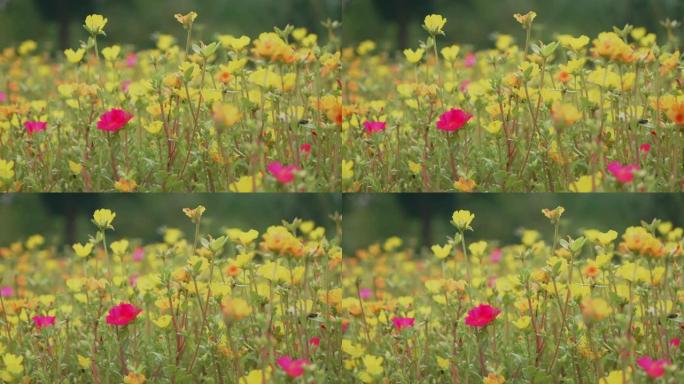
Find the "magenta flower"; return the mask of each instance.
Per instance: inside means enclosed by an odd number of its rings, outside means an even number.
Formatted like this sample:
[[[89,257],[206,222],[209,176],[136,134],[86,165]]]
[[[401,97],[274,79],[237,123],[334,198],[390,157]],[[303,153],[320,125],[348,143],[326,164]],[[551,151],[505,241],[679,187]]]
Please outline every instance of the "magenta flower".
[[[499,248],[495,248],[490,254],[490,259],[489,259],[491,263],[496,264],[500,262],[502,257],[502,250]]]
[[[144,248],[142,247],[137,247],[134,251],[132,257],[133,261],[139,262],[143,260],[145,253]]]
[[[399,331],[405,328],[411,328],[414,326],[415,322],[415,318],[404,318],[394,317],[396,318],[392,318],[392,322],[397,330]]]
[[[659,360],[654,360],[648,356],[644,356],[637,360],[637,364],[652,378],[657,378],[663,376],[665,372],[664,366],[671,364],[668,360],[663,359]]]
[[[47,126],[47,122],[33,121],[27,121],[23,124],[25,128],[29,134],[33,134],[37,132],[43,131],[45,130]]]
[[[52,316],[34,316],[32,319],[37,329],[41,329],[47,327],[49,327],[55,324],[56,317]]]
[[[118,326],[124,326],[130,324],[142,311],[142,310],[129,303],[121,303],[111,309],[106,317],[106,322],[111,325]]]
[[[5,297],[10,297],[14,294],[14,290],[13,287],[9,286],[5,286],[0,289],[0,296]]]
[[[439,120],[437,123],[437,129],[448,132],[454,132],[459,130],[465,126],[473,117],[472,115],[460,109],[452,109],[447,112],[441,115]]]
[[[387,126],[388,125],[384,122],[374,121],[367,121],[363,124],[367,134],[371,134],[381,132],[385,130]]]
[[[467,315],[465,319],[465,324],[474,327],[481,328],[485,327],[495,320],[497,316],[501,313],[500,309],[493,307],[487,304],[482,304],[470,310]]]
[[[7,100],[7,96],[4,92],[0,91],[0,103],[5,103]]]
[[[320,345],[320,337],[313,337],[308,340],[309,345],[318,346]]]
[[[612,174],[616,178],[619,183],[624,184],[632,182],[634,178],[634,172],[640,169],[637,165],[623,165],[616,161],[609,163],[607,167],[608,172]]]
[[[290,377],[295,378],[303,375],[304,371],[303,367],[309,364],[309,361],[305,359],[298,359],[294,360],[289,356],[285,355],[277,359],[277,363],[284,372]]]
[[[468,68],[474,67],[477,61],[476,55],[473,53],[468,53],[465,58],[464,63],[464,65]]]
[[[119,109],[111,109],[111,110],[103,114],[100,118],[97,124],[97,129],[108,132],[116,132],[125,127],[128,123],[133,117],[133,115],[123,110]]]
[[[131,53],[127,55],[126,59],[126,63],[127,67],[131,68],[135,67],[138,62],[138,55],[135,53]]]
[[[312,148],[311,144],[307,143],[300,145],[300,151],[305,153],[308,154],[311,152],[311,148]]]
[[[361,288],[359,291],[359,295],[362,300],[365,300],[371,297],[372,295],[372,290],[369,288]]]
[[[639,148],[642,153],[647,154],[649,153],[652,147],[651,144],[647,143],[641,144]]]
[[[678,348],[680,345],[680,339],[678,338],[673,338],[669,341],[669,345],[673,347]]]
[[[299,167],[292,165],[284,165],[279,162],[271,162],[267,167],[268,172],[282,184],[288,184],[294,180],[294,172],[301,170]]]

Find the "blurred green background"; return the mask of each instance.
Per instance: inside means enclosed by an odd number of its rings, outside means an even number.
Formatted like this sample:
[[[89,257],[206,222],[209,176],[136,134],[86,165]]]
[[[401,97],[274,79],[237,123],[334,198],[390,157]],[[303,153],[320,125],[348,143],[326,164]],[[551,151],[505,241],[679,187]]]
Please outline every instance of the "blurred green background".
[[[684,194],[506,194],[348,194],[344,196],[343,244],[346,255],[353,255],[356,250],[395,235],[401,237],[411,248],[423,245],[444,244],[447,236],[453,236],[455,229],[449,224],[453,211],[460,209],[470,210],[476,216],[473,224],[474,232],[470,234],[470,239],[499,240],[504,244],[519,242],[519,233],[522,228],[538,230],[548,240],[552,237],[553,227],[540,211],[545,208],[554,208],[560,205],[566,208],[561,224],[561,234],[574,236],[582,233],[582,229],[593,228],[605,231],[613,229],[621,233],[626,227],[640,224],[641,220],[650,221],[655,218],[670,221],[677,226],[684,226]]]
[[[337,194],[5,194],[0,197],[0,246],[5,246],[12,242],[25,239],[32,234],[41,234],[52,244],[82,242],[88,239],[88,234],[94,234],[94,227],[90,221],[95,210],[101,208],[112,209],[117,215],[114,224],[116,229],[115,236],[142,239],[147,242],[160,240],[162,227],[180,228],[188,237],[194,232],[194,226],[181,210],[203,204],[207,209],[202,220],[204,232],[216,236],[224,227],[235,227],[245,229],[255,228],[262,233],[268,226],[280,224],[282,220],[290,221],[295,218],[314,221],[319,225],[325,226],[328,236],[335,236],[335,223],[328,217],[336,212],[341,212],[341,196]]]
[[[171,34],[182,40],[186,33],[173,17],[177,13],[185,13],[195,10],[199,15],[195,29],[197,38],[203,38],[208,41],[217,33],[228,34],[247,34],[253,37],[261,32],[272,31],[274,26],[283,27],[288,23],[320,33],[324,30],[320,23],[326,19],[341,20],[340,0],[0,0],[0,48],[31,38],[46,45],[48,50],[52,48],[76,47],[79,41],[87,38],[82,26],[85,15],[92,13],[104,14],[109,20],[106,30],[108,36],[104,40],[104,44],[130,43],[140,47],[152,46],[154,32]]]
[[[522,29],[511,16],[515,13],[525,13],[531,10],[537,11],[535,38],[547,41],[556,33],[585,34],[594,37],[601,31],[612,30],[613,25],[621,27],[628,23],[638,26],[643,26],[663,37],[665,33],[659,22],[667,18],[682,21],[684,17],[684,1],[680,0],[343,0],[344,42],[348,46],[366,39],[373,39],[386,49],[416,47],[419,41],[427,38],[421,27],[424,16],[431,13],[443,14],[448,20],[445,30],[447,37],[440,40],[473,45],[479,48],[493,47],[493,36],[494,32],[512,34],[519,42],[525,38]],[[679,37],[684,36],[680,28]]]

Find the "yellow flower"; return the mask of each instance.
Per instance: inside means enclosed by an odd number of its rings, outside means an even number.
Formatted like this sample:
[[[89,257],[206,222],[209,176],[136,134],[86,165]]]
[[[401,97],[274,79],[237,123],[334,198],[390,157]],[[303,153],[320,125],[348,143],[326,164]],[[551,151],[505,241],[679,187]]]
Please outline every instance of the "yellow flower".
[[[454,188],[460,192],[467,193],[469,193],[473,192],[476,186],[477,185],[475,181],[470,179],[465,179],[464,177],[460,177],[459,180],[455,181],[453,185],[454,185]]]
[[[73,64],[78,63],[82,60],[85,54],[85,50],[81,48],[75,51],[72,49],[68,49],[64,51],[65,56],[66,56],[68,62]]]
[[[409,169],[412,174],[417,175],[421,173],[422,167],[419,163],[415,163],[415,162],[409,160],[408,163]]]
[[[450,364],[448,359],[437,356],[439,357],[436,358],[437,364],[440,368],[444,370],[448,369]]]
[[[343,338],[341,347],[342,351],[354,358],[358,358],[362,356],[364,354],[365,350],[363,346],[352,343],[352,341],[348,339],[344,339]]]
[[[94,212],[93,217],[93,222],[100,230],[106,229],[110,229],[113,221],[117,214],[108,209],[99,209]]]
[[[191,27],[198,15],[196,12],[192,11],[184,15],[179,13],[174,15],[175,19],[187,29]]]
[[[68,166],[71,173],[76,176],[81,174],[83,168],[81,164],[70,160],[68,162]]]
[[[29,55],[29,54],[37,49],[37,44],[35,41],[31,40],[27,40],[23,42],[22,42],[18,50],[20,54],[20,55],[24,56]]]
[[[116,60],[119,55],[121,51],[121,47],[119,45],[115,45],[113,46],[104,48],[102,51],[102,54],[106,61],[110,61],[111,62]]]
[[[366,355],[362,358],[365,368],[366,372],[374,376],[377,376],[382,374],[384,370],[382,366],[383,361],[383,357],[371,355]]]
[[[13,179],[15,175],[14,168],[14,161],[8,161],[0,159],[0,179],[7,180]]]
[[[146,382],[146,378],[143,374],[131,372],[126,377],[125,376],[123,381],[124,383],[125,384],[143,384]]]
[[[489,373],[488,376],[483,379],[483,384],[501,384],[505,383],[505,377],[502,377],[504,376],[493,373]]]
[[[242,119],[242,115],[238,107],[231,104],[215,103],[212,108],[213,112],[214,121],[224,127],[230,127],[234,125]]]
[[[5,365],[6,370],[13,375],[18,375],[22,373],[24,369],[23,365],[23,361],[24,357],[16,355],[10,353],[6,353],[3,357],[3,361]]]
[[[424,54],[424,49],[420,48],[415,50],[407,49],[406,48],[403,52],[406,58],[410,63],[415,64],[419,62],[422,58]]]
[[[72,247],[75,253],[78,257],[84,258],[90,255],[93,249],[93,244],[91,243],[87,243],[84,245],[79,244],[81,243],[77,243],[72,245]]]
[[[261,182],[262,178],[261,173],[255,177],[253,176],[241,176],[238,181],[234,182],[229,185],[229,191],[233,192],[244,193],[248,193],[257,192],[261,187]]]
[[[247,36],[242,36],[238,38],[231,35],[221,35],[218,39],[223,47],[228,47],[236,51],[240,51],[246,47],[251,43],[251,39]]]
[[[124,255],[126,252],[128,248],[129,244],[128,240],[122,239],[123,240],[116,241],[111,243],[110,247],[114,254],[117,255]]]
[[[351,179],[354,175],[354,171],[353,169],[354,165],[354,161],[352,160],[342,160],[342,179],[345,180]]]
[[[227,229],[226,233],[231,241],[238,242],[243,245],[249,245],[259,236],[259,232],[251,228],[249,231],[243,231],[239,229]]]
[[[248,303],[244,299],[238,298],[234,298],[227,296],[222,299],[221,304],[224,316],[231,319],[235,320],[239,320],[248,316],[252,313],[252,309]]]
[[[553,106],[552,111],[552,116],[555,122],[559,124],[566,125],[571,125],[582,118],[582,115],[574,104],[562,104],[558,103]]]
[[[104,28],[108,21],[108,19],[98,14],[92,14],[86,17],[85,22],[84,28],[93,36],[101,34],[105,36]]]
[[[450,253],[452,249],[452,244],[448,244],[443,246],[437,245],[433,245],[431,248],[432,251],[438,259],[444,259],[449,256]]]
[[[446,25],[447,19],[440,15],[432,14],[425,17],[423,27],[426,31],[432,35],[436,35],[439,34],[444,35],[443,27]]]
[[[568,35],[563,35],[558,37],[558,41],[562,44],[561,45],[576,52],[578,52],[584,48],[589,44],[590,40],[588,36],[583,35],[579,37],[575,37]]]
[[[587,297],[582,300],[581,307],[582,313],[585,319],[590,321],[595,320],[599,321],[605,319],[611,314],[613,310],[605,300],[601,298],[595,298]]]
[[[611,371],[606,377],[599,379],[599,384],[624,384],[631,383],[631,371],[628,367],[626,372],[619,370]],[[623,380],[623,376],[627,380],[625,381]]]
[[[135,191],[137,187],[137,183],[136,181],[132,179],[127,179],[121,178],[115,182],[114,186],[117,191],[127,193],[133,192]]]
[[[542,210],[543,215],[553,223],[559,222],[558,221],[564,212],[566,208],[559,206],[552,210],[547,208],[543,209]]]
[[[394,236],[389,238],[385,241],[385,242],[383,246],[384,250],[388,252],[392,252],[393,251],[401,246],[403,242],[401,238]]]
[[[90,368],[92,362],[91,359],[86,357],[79,354],[77,354],[77,360],[79,365],[82,369],[86,369]]]
[[[366,40],[362,42],[361,42],[357,48],[357,52],[360,56],[364,56],[369,53],[376,49],[376,43],[370,40]]]
[[[461,231],[472,230],[470,225],[476,216],[467,210],[460,210],[454,212],[452,216],[452,223],[455,227]]]
[[[271,372],[271,368],[269,367],[265,370],[254,370],[250,371],[247,375],[240,378],[239,384],[262,384],[270,381]]]
[[[602,173],[598,173],[593,177],[590,175],[585,175],[580,177],[577,181],[570,184],[569,188],[571,192],[586,193],[594,192],[600,185],[602,177]]]
[[[529,29],[537,15],[535,11],[531,11],[524,15],[517,13],[513,16],[516,20],[518,23],[522,25],[524,29]]]
[[[153,323],[158,327],[163,329],[168,327],[171,323],[172,317],[171,315],[163,315],[156,318],[158,319],[153,320]]]
[[[514,326],[519,329],[524,329],[528,328],[531,322],[531,317],[529,316],[523,316],[513,321]]]
[[[443,56],[446,61],[453,62],[457,57],[460,51],[460,47],[457,45],[453,45],[448,47],[444,47],[441,51],[442,56]]]
[[[491,122],[484,127],[487,132],[494,135],[498,134],[500,132],[503,125],[502,121],[497,120]]]
[[[468,249],[471,253],[474,256],[478,257],[483,255],[487,247],[487,242],[485,241],[479,241],[477,242],[471,243],[468,247]]]

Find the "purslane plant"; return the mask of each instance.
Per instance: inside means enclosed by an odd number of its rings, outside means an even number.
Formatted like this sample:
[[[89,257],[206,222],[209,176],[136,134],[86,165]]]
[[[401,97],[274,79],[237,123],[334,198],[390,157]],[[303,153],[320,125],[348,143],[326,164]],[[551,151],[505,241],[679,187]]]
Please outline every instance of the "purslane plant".
[[[342,176],[344,191],[488,191],[546,191],[550,192],[637,191],[682,191],[684,180],[684,96],[682,90],[682,56],[672,30],[680,25],[672,22],[663,23],[669,32],[665,41],[644,29],[630,26],[599,34],[595,39],[558,34],[553,42],[535,42],[534,24],[537,14],[514,15],[524,32],[524,46],[517,46],[512,35],[496,35],[495,48],[477,51],[465,46],[440,44],[446,35],[447,20],[439,15],[427,15],[423,26],[428,36],[417,49],[407,49],[399,56],[377,51],[376,43],[369,40],[343,50],[344,118],[342,138],[343,160]]]
[[[328,42],[320,44],[316,34],[291,26],[260,34],[255,40],[247,36],[216,35],[211,43],[200,41],[192,31],[198,14],[175,15],[187,34],[181,48],[173,35],[157,34],[155,48],[140,51],[122,45],[101,46],[108,39],[105,32],[109,20],[101,15],[88,15],[84,26],[89,38],[77,49],[69,49],[56,58],[39,50],[35,42],[27,41],[16,47],[4,48],[0,58],[0,189],[8,191],[222,191],[245,192],[278,191],[339,191],[340,174],[339,134],[341,119],[341,93],[338,80],[340,61],[338,30],[340,22],[325,21]]]

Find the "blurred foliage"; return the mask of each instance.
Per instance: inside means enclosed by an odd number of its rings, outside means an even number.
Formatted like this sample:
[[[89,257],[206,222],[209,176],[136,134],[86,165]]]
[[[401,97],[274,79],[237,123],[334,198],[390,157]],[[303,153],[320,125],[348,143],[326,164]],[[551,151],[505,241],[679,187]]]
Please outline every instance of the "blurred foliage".
[[[117,213],[114,223],[116,236],[153,241],[160,240],[162,227],[180,228],[188,237],[193,234],[193,225],[181,209],[204,205],[207,209],[201,222],[209,234],[218,235],[225,227],[235,227],[245,229],[255,228],[262,233],[268,226],[277,224],[284,220],[290,221],[296,218],[315,221],[318,225],[325,226],[327,231],[335,231],[335,225],[329,216],[341,210],[341,195],[335,194],[194,194],[6,194],[0,197],[0,246],[5,246],[12,242],[24,239],[33,234],[41,234],[52,244],[68,243],[87,240],[88,234],[94,234],[94,227],[90,221],[94,210],[107,207]],[[74,218],[74,228],[69,228],[70,217]],[[66,239],[70,230],[72,230],[74,239]]]
[[[94,12],[105,15],[109,20],[107,27],[108,41],[146,47],[152,47],[154,33],[158,32],[174,34],[178,37],[184,36],[184,31],[172,16],[177,13],[198,12],[199,16],[196,26],[197,37],[209,41],[216,34],[247,34],[253,37],[261,32],[273,30],[274,26],[284,27],[288,23],[320,33],[325,30],[320,23],[328,18],[340,21],[340,0],[188,0],[0,0],[0,47],[12,45],[27,39],[36,40],[49,49],[57,47],[60,34],[60,11],[68,12],[69,38],[70,46],[76,47],[79,41],[87,39],[82,27],[84,14]]]
[[[524,194],[507,193],[503,194],[346,194],[343,199],[344,212],[343,233],[343,243],[345,255],[350,256],[358,249],[374,243],[381,243],[390,236],[399,236],[411,247],[441,243],[448,236],[454,236],[455,230],[450,223],[453,210],[466,209],[476,214],[470,239],[499,240],[505,243],[519,242],[520,229],[533,229],[542,233],[547,239],[551,237],[553,229],[550,223],[541,213],[541,209],[562,206],[566,208],[561,224],[562,235],[579,235],[583,229],[594,228],[604,231],[611,229],[621,232],[628,226],[637,225],[642,220],[649,222],[655,218],[671,222],[678,226],[684,225],[684,195],[680,194]]]
[[[425,39],[425,34],[421,27],[423,17],[430,12],[444,15],[448,20],[445,30],[447,35],[445,41],[452,41],[461,44],[471,44],[478,48],[492,47],[495,33],[512,34],[520,41],[524,39],[521,28],[511,16],[515,13],[525,13],[531,10],[537,11],[535,38],[548,41],[556,34],[565,33],[577,35],[584,34],[593,38],[601,31],[611,30],[613,26],[623,26],[628,23],[637,26],[643,26],[662,37],[665,33],[659,22],[667,18],[682,21],[684,17],[684,1],[678,0],[489,0],[343,0],[344,39],[346,45],[353,45],[366,39],[373,39],[386,48],[394,49],[401,45],[402,33],[406,33],[408,46],[417,46],[419,41]],[[422,14],[412,14],[406,31],[402,32],[402,11],[395,9],[390,14],[386,8],[403,6],[413,12],[420,6]]]

